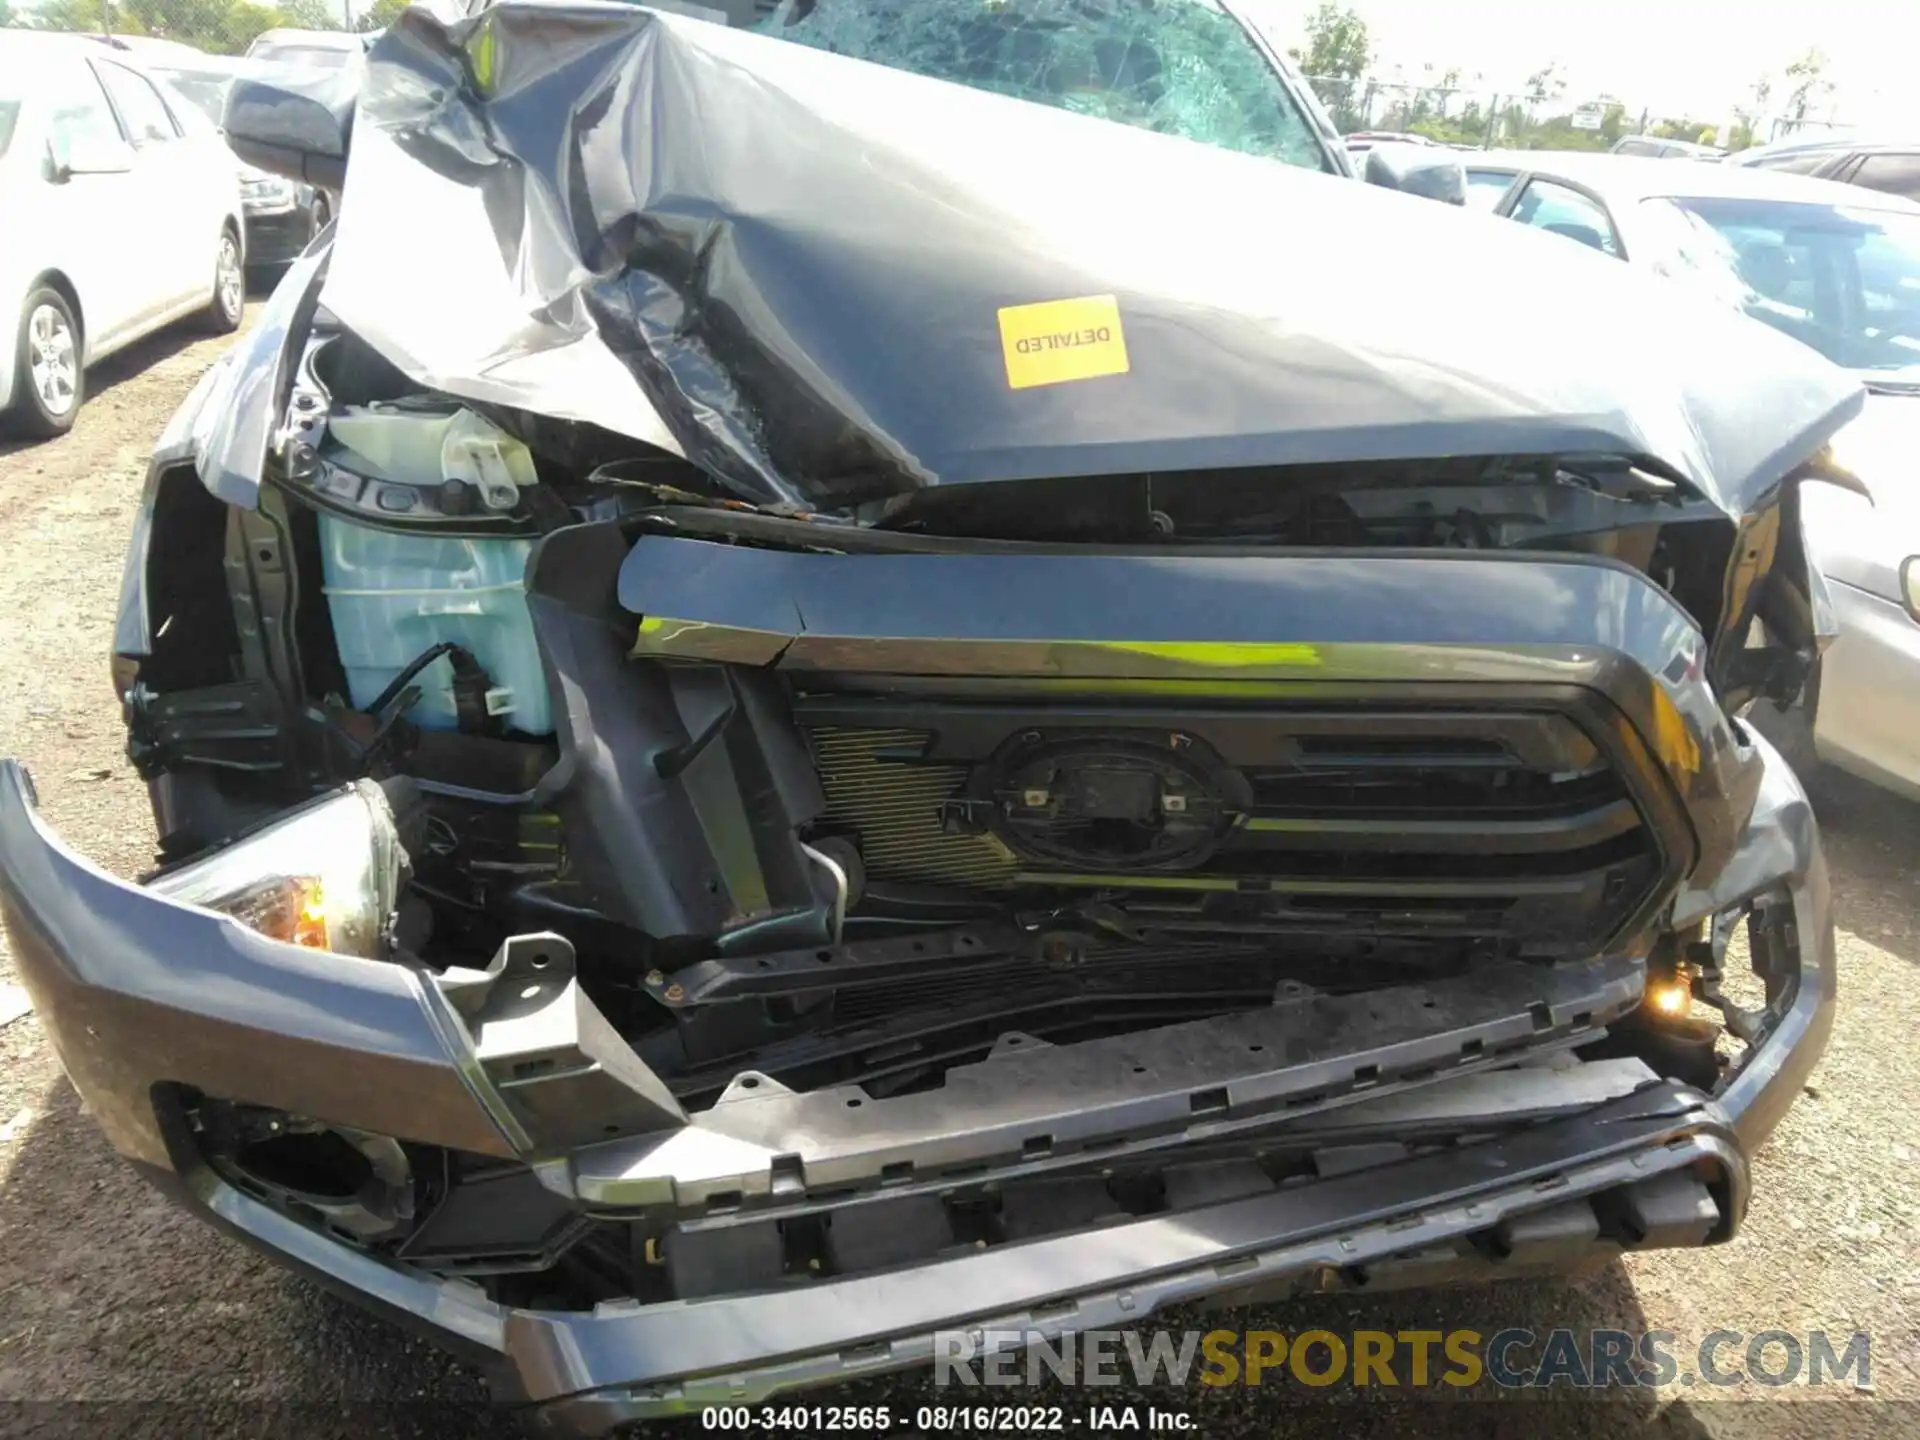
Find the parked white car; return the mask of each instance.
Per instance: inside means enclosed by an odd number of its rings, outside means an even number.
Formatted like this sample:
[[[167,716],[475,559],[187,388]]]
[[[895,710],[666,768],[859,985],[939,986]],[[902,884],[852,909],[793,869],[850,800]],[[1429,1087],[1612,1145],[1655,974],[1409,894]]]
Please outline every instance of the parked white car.
[[[86,366],[173,321],[201,311],[216,332],[238,329],[244,300],[244,231],[238,165],[216,129],[127,55],[85,38],[0,29],[0,411],[25,433],[49,437],[69,429],[84,398]]]
[[[1825,579],[1837,630],[1801,703],[1785,713],[1763,703],[1749,717],[1803,769],[1817,759],[1920,801],[1920,494],[1913,482],[1913,456],[1920,447],[1920,206],[1893,194],[1769,168],[1671,164],[1620,156],[1547,152],[1491,153],[1467,159],[1467,185],[1487,209],[1667,277],[1791,336],[1855,375],[1869,393],[1864,413],[1834,440],[1834,456],[1872,491],[1872,500],[1836,487],[1815,484],[1800,493],[1808,555]]]
[[[253,40],[246,53],[246,58],[329,69],[347,68],[362,58],[372,37],[361,33],[292,29],[273,29],[265,32]]]

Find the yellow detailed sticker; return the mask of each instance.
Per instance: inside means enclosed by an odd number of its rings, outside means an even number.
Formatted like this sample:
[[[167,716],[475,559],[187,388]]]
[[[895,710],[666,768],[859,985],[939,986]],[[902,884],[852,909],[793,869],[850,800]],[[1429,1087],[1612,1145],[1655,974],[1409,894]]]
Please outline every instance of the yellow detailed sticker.
[[[997,311],[1010,389],[1019,389],[1128,373],[1130,365],[1116,297],[1105,295],[1006,307]]]

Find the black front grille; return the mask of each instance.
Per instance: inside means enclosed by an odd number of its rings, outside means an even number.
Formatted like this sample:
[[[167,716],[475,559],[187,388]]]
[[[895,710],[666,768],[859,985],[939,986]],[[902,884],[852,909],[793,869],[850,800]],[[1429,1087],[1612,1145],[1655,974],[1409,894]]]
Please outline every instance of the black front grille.
[[[1637,795],[1629,735],[1598,699],[1574,690],[1558,705],[1476,712],[1384,706],[1299,706],[1183,711],[815,695],[798,701],[828,803],[821,829],[855,841],[873,881],[991,895],[1094,899],[1120,906],[1134,922],[1170,933],[1419,936],[1489,942],[1503,952],[1548,956],[1592,951],[1646,910],[1671,878],[1670,853]],[[1152,830],[1199,813],[1219,819],[1208,845],[1157,846]],[[1157,745],[1184,765],[1113,770],[1109,757],[1152,754]],[[1050,768],[1020,758],[1034,753],[1091,757]],[[1141,797],[1140,786],[1165,783],[1168,794]]]
[[[966,787],[970,766],[939,763],[913,758],[924,756],[929,738],[926,732],[901,729],[848,729],[824,727],[810,731],[817,769],[827,801],[826,824],[849,831],[858,839],[869,874],[877,878],[965,886],[999,887],[1011,883],[1019,868],[1017,857],[991,834],[955,835],[943,830],[942,807]]]

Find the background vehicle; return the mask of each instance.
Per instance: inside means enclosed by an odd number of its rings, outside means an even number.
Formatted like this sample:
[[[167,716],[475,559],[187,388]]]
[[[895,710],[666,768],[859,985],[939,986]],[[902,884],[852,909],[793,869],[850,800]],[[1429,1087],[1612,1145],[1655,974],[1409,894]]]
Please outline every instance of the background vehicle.
[[[1717,159],[1726,153],[1716,147],[1673,139],[1667,139],[1651,136],[1625,136],[1615,142],[1609,153],[1647,158],[1672,159]]]
[[[333,216],[332,196],[320,188],[237,162],[240,174],[241,195],[245,213],[247,265],[256,270],[284,264],[297,256]],[[248,74],[270,79],[280,67],[275,62],[193,53],[186,57],[168,56],[149,64],[150,72],[188,100],[216,129],[223,125],[226,96],[235,78]]]
[[[1729,163],[1738,166],[1774,170],[1852,184],[1920,202],[1920,140],[1879,140],[1856,136],[1795,141],[1743,151],[1727,157]]]
[[[192,63],[204,57],[206,52],[183,42],[157,37],[114,34],[116,35],[90,35],[86,37],[111,48],[129,54],[136,60],[151,67],[165,63]]]
[[[1439,147],[1431,138],[1414,133],[1390,132],[1379,131],[1375,132],[1352,132],[1343,137],[1344,147],[1356,164],[1363,163],[1366,155],[1375,146],[1383,144],[1408,144],[1425,147]]]
[[[0,308],[0,405],[27,434],[52,435],[70,428],[83,398],[85,366],[167,323],[199,311],[219,330],[237,329],[244,299],[244,229],[236,161],[217,133],[182,97],[158,86],[135,60],[84,38],[0,30]]]
[[[1809,549],[1832,589],[1840,632],[1823,657],[1808,700],[1815,717],[1811,737],[1804,733],[1805,708],[1758,718],[1804,764],[1817,756],[1872,781],[1920,798],[1920,562],[1920,480],[1914,457],[1920,453],[1920,206],[1840,184],[1766,168],[1674,166],[1634,158],[1530,152],[1475,158],[1468,184],[1501,215],[1569,238],[1672,279],[1799,340],[1857,376],[1871,393],[1867,410],[1836,442],[1836,457],[1863,478],[1874,500],[1828,485],[1805,489],[1801,508]]]
[[[355,33],[291,29],[282,28],[266,31],[251,42],[246,52],[246,58],[331,69],[344,69],[363,57],[370,37]]]

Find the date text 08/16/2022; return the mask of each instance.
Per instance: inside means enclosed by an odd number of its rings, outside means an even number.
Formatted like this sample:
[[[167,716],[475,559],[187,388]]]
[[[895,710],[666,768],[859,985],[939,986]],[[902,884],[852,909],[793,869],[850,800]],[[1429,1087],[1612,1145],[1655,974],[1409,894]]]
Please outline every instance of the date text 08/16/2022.
[[[1059,1405],[921,1405],[912,1410],[887,1406],[783,1405],[706,1407],[701,1414],[701,1427],[708,1431],[791,1431],[802,1434],[837,1433],[856,1435],[881,1435],[898,1428],[924,1434],[948,1431],[967,1433],[991,1432],[1013,1434],[1083,1432],[1097,1435],[1124,1432],[1195,1433],[1198,1425],[1187,1412],[1174,1408],[1121,1403],[1071,1407]]]

